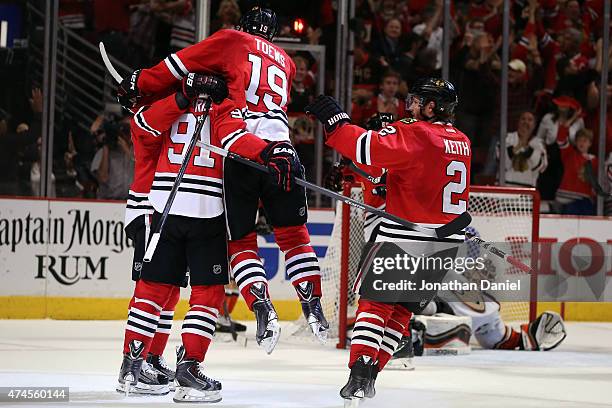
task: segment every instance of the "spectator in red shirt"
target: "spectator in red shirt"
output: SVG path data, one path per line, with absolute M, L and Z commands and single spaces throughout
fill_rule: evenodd
M 561 214 L 588 215 L 593 215 L 595 210 L 593 201 L 594 195 L 590 177 L 595 177 L 597 165 L 597 161 L 596 157 L 588 152 L 592 144 L 593 135 L 591 131 L 585 128 L 581 129 L 577 132 L 575 145 L 569 144 L 569 130 L 568 121 L 560 124 L 557 140 L 561 153 L 561 158 L 564 169 L 562 180 L 556 196 L 556 200 L 561 206 Z

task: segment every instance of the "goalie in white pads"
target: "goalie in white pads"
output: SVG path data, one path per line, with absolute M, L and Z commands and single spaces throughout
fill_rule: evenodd
M 471 317 L 474 336 L 482 347 L 488 349 L 547 351 L 556 347 L 566 338 L 566 332 L 563 320 L 559 314 L 551 311 L 546 311 L 533 321 L 521 325 L 519 331 L 505 324 L 501 317 L 500 312 L 503 306 L 490 294 L 483 292 L 478 294 L 478 298 L 472 293 L 467 296 L 459 292 L 452 292 L 455 299 L 438 300 L 433 302 L 424 310 L 424 314 L 446 313 L 458 316 L 466 316 Z M 462 276 L 468 280 L 473 279 L 491 278 L 495 273 L 495 267 L 491 262 L 487 261 L 485 256 L 486 269 L 466 271 Z M 480 247 L 472 246 L 468 243 L 468 256 L 474 258 L 480 255 Z M 479 236 L 478 232 L 473 227 L 467 227 L 466 232 Z
M 529 323 L 521 324 L 519 331 L 504 323 L 500 315 L 500 304 L 491 297 L 486 300 L 483 296 L 483 301 L 473 302 L 432 302 L 424 312 L 435 313 L 448 313 L 457 316 L 471 317 L 474 337 L 483 348 L 488 349 L 545 351 L 553 349 L 559 345 L 566 338 L 566 332 L 563 320 L 558 313 L 550 311 L 543 312 L 537 319 Z M 428 333 L 426 329 L 424 344 L 426 348 L 434 348 L 434 344 L 428 342 Z

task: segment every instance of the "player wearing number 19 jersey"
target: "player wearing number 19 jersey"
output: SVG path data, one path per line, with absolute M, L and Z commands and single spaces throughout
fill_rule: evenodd
M 268 286 L 264 268 L 258 254 L 255 223 L 259 202 L 262 202 L 273 227 L 276 241 L 285 256 L 286 274 L 294 286 L 301 301 L 304 314 L 316 336 L 324 341 L 328 326 L 320 306 L 321 287 L 318 259 L 310 243 L 310 237 L 305 225 L 307 218 L 307 207 L 304 187 L 296 185 L 289 186 L 283 191 L 276 186 L 269 177 L 242 164 L 226 159 L 224 166 L 223 195 L 228 233 L 230 240 L 228 249 L 232 274 L 249 308 L 255 312 L 257 319 L 257 341 L 270 354 L 280 334 L 277 316 L 269 297 Z M 286 111 L 291 85 L 295 72 L 295 64 L 282 48 L 270 43 L 277 29 L 276 15 L 270 10 L 255 7 L 241 18 L 240 30 L 221 30 L 201 42 L 170 55 L 156 66 L 135 72 L 135 85 L 123 92 L 139 97 L 145 97 L 168 87 L 191 72 L 210 72 L 222 75 L 228 84 L 230 97 L 241 110 L 248 131 L 267 141 L 287 142 L 283 148 L 294 151 L 289 143 L 289 129 Z M 234 141 L 229 138 L 222 146 L 227 149 Z M 295 174 L 303 178 L 303 170 L 300 165 Z
M 305 109 L 314 114 L 325 125 L 327 144 L 357 163 L 387 169 L 386 211 L 402 218 L 428 226 L 436 227 L 449 222 L 467 209 L 469 187 L 471 152 L 470 141 L 464 134 L 452 125 L 453 111 L 459 101 L 452 83 L 440 79 L 430 78 L 415 82 L 407 101 L 407 110 L 412 113 L 412 118 L 397 121 L 378 131 L 366 130 L 350 124 L 350 119 L 333 98 L 322 96 Z M 351 372 L 348 383 L 341 390 L 341 396 L 347 400 L 374 396 L 374 381 L 379 371 L 383 369 L 396 349 L 403 333 L 407 330 L 411 315 L 427 304 L 428 299 L 411 303 L 384 303 L 361 296 L 352 337 L 349 365 Z M 377 242 L 394 241 L 409 242 L 430 241 L 431 239 L 385 219 L 380 225 L 376 238 Z M 440 241 L 463 242 L 462 234 L 454 234 Z

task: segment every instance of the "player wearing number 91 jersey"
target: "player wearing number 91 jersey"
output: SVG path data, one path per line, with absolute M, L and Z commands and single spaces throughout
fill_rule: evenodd
M 276 241 L 284 255 L 286 276 L 294 286 L 302 305 L 302 310 L 315 336 L 324 343 L 329 325 L 324 317 L 320 303 L 321 292 L 320 273 L 317 256 L 310 243 L 310 237 L 305 224 L 308 216 L 305 189 L 292 183 L 282 190 L 266 175 L 232 160 L 225 160 L 223 194 L 227 229 L 230 240 L 228 247 L 232 274 L 249 308 L 254 311 L 257 319 L 256 341 L 270 354 L 281 335 L 277 315 L 270 300 L 265 270 L 258 254 L 255 220 L 261 202 L 273 227 Z M 137 71 L 120 85 L 118 92 L 120 102 L 129 109 L 134 102 L 172 86 L 190 72 L 213 73 L 223 76 L 228 85 L 230 97 L 240 109 L 248 132 L 270 142 L 285 143 L 273 149 L 275 153 L 282 151 L 297 158 L 297 154 L 289 143 L 289 127 L 286 112 L 291 84 L 296 70 L 294 62 L 281 48 L 271 42 L 278 28 L 276 16 L 270 9 L 255 7 L 242 17 L 238 30 L 221 30 L 201 42 L 170 55 L 154 67 Z M 160 194 L 157 190 L 166 181 L 161 174 L 153 184 L 151 202 Z M 303 178 L 303 167 L 299 165 L 292 169 L 294 176 Z M 204 209 L 208 211 L 221 211 L 219 206 Z M 222 146 L 228 148 L 231 139 Z
M 454 87 L 450 82 L 435 77 L 415 81 L 407 100 L 407 109 L 413 117 L 395 122 L 378 131 L 366 130 L 350 124 L 350 118 L 332 97 L 319 96 L 306 110 L 316 116 L 324 125 L 328 144 L 344 156 L 360 164 L 387 169 L 386 212 L 426 226 L 436 227 L 449 222 L 466 210 L 468 202 L 471 154 L 470 141 L 464 134 L 452 125 L 453 113 L 458 100 Z M 383 369 L 397 348 L 402 335 L 407 329 L 412 314 L 420 312 L 435 294 L 423 291 L 414 294 L 420 297 L 410 302 L 382 302 L 364 295 L 363 286 L 351 341 L 349 365 L 351 372 L 348 383 L 339 392 L 344 399 L 355 399 L 374 396 L 374 382 L 379 371 Z M 391 241 L 414 243 L 433 240 L 385 219 L 380 225 L 376 238 L 377 243 Z M 463 243 L 464 234 L 455 234 L 438 241 Z M 421 278 L 435 279 L 431 270 L 426 276 L 417 269 L 409 272 Z M 380 245 L 381 252 L 368 256 L 381 256 L 382 250 L 393 246 Z M 422 256 L 421 248 L 413 256 Z M 392 249 L 387 256 L 398 253 Z M 408 245 L 401 248 L 407 251 Z

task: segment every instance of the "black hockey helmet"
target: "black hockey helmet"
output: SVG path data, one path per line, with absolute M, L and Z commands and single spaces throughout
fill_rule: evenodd
M 237 27 L 241 30 L 251 34 L 259 36 L 271 41 L 277 33 L 279 29 L 277 17 L 273 10 L 256 6 L 242 16 Z
M 433 101 L 435 102 L 434 114 L 435 118 L 446 121 L 451 121 L 453 117 L 454 111 L 458 103 L 458 97 L 454 86 L 451 82 L 438 78 L 420 78 L 415 81 L 411 88 L 406 101 L 408 109 L 414 97 L 419 99 L 421 107 L 425 106 L 428 102 Z

